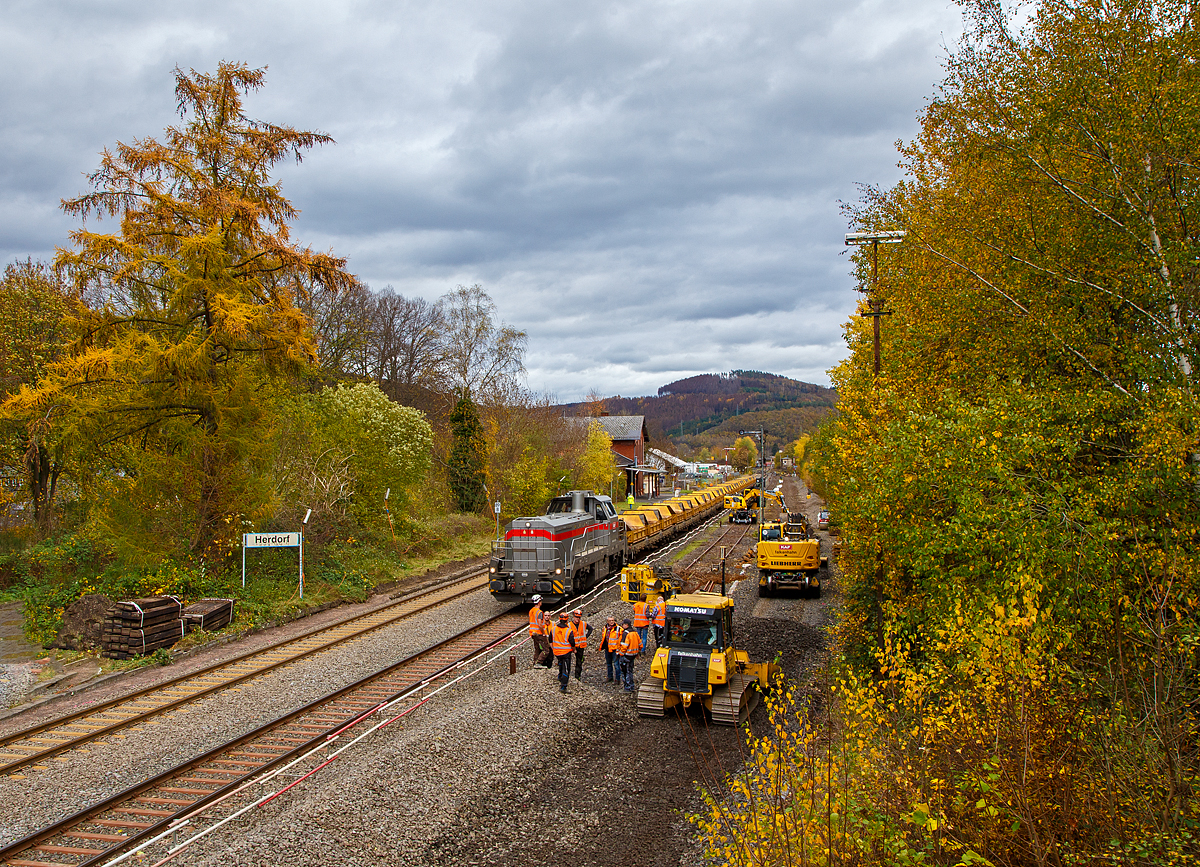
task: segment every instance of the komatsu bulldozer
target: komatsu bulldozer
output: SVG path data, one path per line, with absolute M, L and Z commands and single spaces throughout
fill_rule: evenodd
M 732 726 L 744 721 L 781 669 L 773 663 L 751 663 L 748 654 L 735 648 L 733 626 L 734 600 L 718 593 L 699 592 L 674 596 L 666 604 L 667 625 L 664 644 L 655 651 L 648 677 L 641 684 L 637 698 L 639 715 L 662 717 L 667 709 L 680 705 L 686 708 L 698 702 L 710 713 L 715 724 Z

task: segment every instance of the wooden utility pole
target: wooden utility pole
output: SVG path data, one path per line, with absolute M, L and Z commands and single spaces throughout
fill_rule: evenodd
M 870 233 L 850 233 L 845 236 L 846 246 L 870 244 L 872 248 L 872 261 L 871 280 L 868 292 L 868 301 L 869 311 L 860 315 L 872 317 L 873 321 L 873 371 L 876 384 L 880 373 L 881 358 L 880 318 L 890 312 L 882 310 L 882 301 L 878 289 L 878 252 L 880 243 L 898 243 L 905 237 L 906 231 L 899 230 Z M 884 647 L 882 604 L 883 600 L 883 568 L 882 545 L 878 543 L 876 553 L 875 576 L 873 589 L 872 616 L 875 622 L 876 641 L 880 649 Z

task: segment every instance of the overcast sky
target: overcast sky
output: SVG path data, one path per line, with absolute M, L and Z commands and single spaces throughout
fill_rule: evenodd
M 756 369 L 828 385 L 827 370 L 847 353 L 840 333 L 856 302 L 841 238 L 847 229 L 837 201 L 856 201 L 858 183 L 892 185 L 899 177 L 894 142 L 915 135 L 917 115 L 943 75 L 943 60 L 962 30 L 958 8 L 948 0 L 889 2 L 650 0 L 570 3 L 533 0 L 443 0 L 436 2 L 148 2 L 3 0 L 0 21 L 0 260 L 50 258 L 76 223 L 57 210 L 60 199 L 81 194 L 104 146 L 158 134 L 174 121 L 173 67 L 213 72 L 221 59 L 268 67 L 266 88 L 247 100 L 250 117 L 329 133 L 337 140 L 280 172 L 284 192 L 303 211 L 292 238 L 349 258 L 350 269 L 371 286 L 434 299 L 457 284 L 481 283 L 496 301 L 503 321 L 529 332 L 528 385 L 566 402 L 590 392 L 635 396 L 695 373 Z

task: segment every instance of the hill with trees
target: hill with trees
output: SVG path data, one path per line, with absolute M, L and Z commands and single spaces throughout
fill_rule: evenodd
M 837 400 L 837 392 L 832 389 L 765 372 L 736 370 L 728 373 L 696 375 L 659 387 L 657 395 L 631 398 L 616 396 L 566 406 L 566 412 L 573 414 L 595 412 L 598 404 L 612 415 L 645 415 L 650 442 L 682 457 L 703 459 L 721 457 L 723 447 L 732 447 L 740 430 L 764 430 L 764 446 L 768 456 L 815 429 L 832 412 Z

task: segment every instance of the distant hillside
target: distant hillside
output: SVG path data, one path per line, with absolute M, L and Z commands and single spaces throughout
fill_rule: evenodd
M 688 458 L 705 447 L 712 451 L 731 445 L 739 430 L 764 429 L 768 454 L 815 428 L 837 403 L 836 390 L 764 372 L 739 370 L 724 374 L 704 374 L 672 382 L 658 389 L 658 395 L 635 398 L 612 397 L 603 399 L 604 407 L 610 415 L 645 415 L 651 443 Z M 586 404 L 571 404 L 564 408 L 571 414 L 585 414 Z

